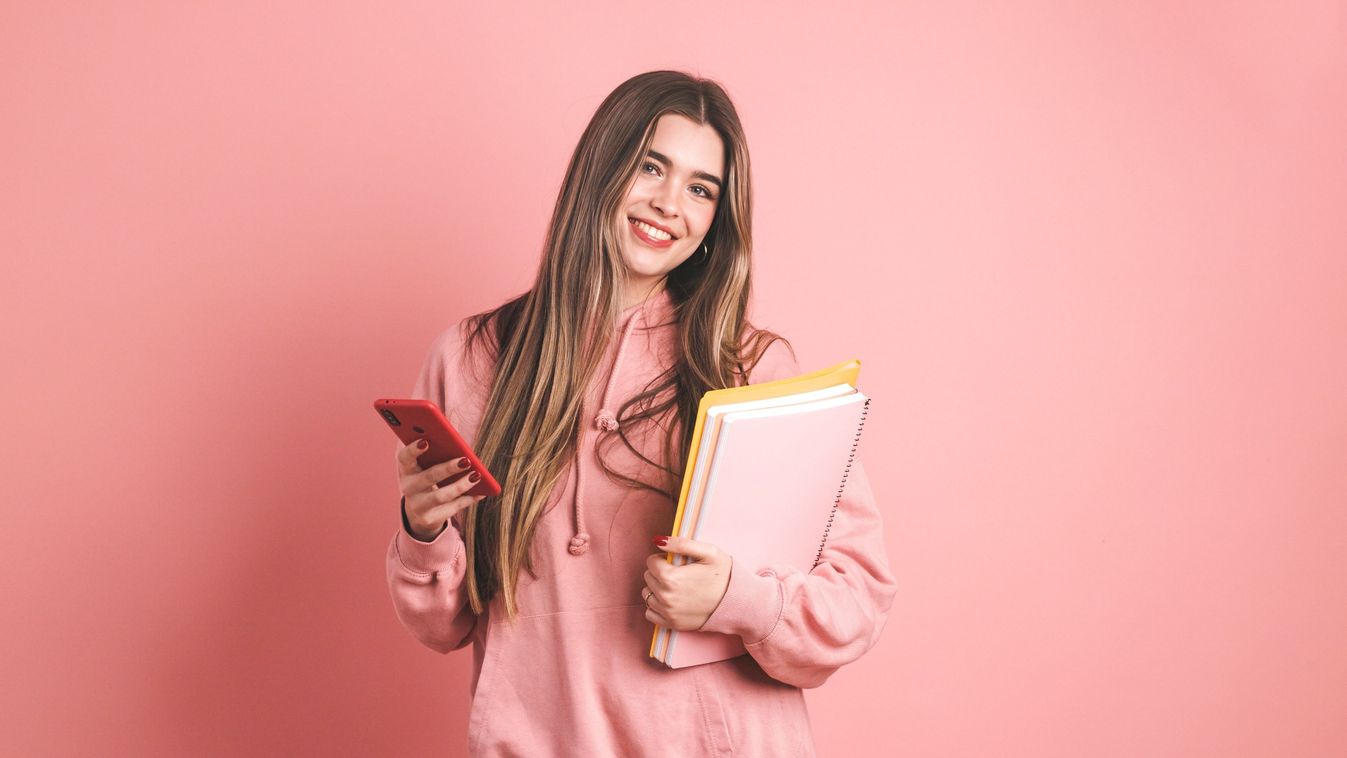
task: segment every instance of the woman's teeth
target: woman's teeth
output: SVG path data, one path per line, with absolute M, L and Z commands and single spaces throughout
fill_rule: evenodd
M 643 231 L 652 238 L 658 240 L 666 240 L 671 239 L 671 235 L 663 231 L 653 227 L 643 222 L 636 220 L 632 220 L 632 223 Z

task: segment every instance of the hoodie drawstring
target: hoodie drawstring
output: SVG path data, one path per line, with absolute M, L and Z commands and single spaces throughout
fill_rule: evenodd
M 620 427 L 614 414 L 608 409 L 613 383 L 618 373 L 630 333 L 639 315 L 644 322 L 644 311 L 648 302 L 629 318 L 623 330 L 611 373 L 605 386 L 600 408 L 594 420 L 597 429 L 603 431 L 615 431 Z M 575 534 L 570 541 L 568 549 L 570 554 L 578 556 L 588 551 L 590 536 L 585 530 L 581 498 L 583 469 L 580 454 L 583 429 L 578 429 L 575 445 L 575 457 L 576 485 L 574 503 Z

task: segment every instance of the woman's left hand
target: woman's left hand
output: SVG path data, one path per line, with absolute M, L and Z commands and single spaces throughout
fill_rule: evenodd
M 647 557 L 647 569 L 641 595 L 646 599 L 646 619 L 667 628 L 680 631 L 695 631 L 701 627 L 718 606 L 728 587 L 733 557 L 711 544 L 677 536 L 669 536 L 664 551 L 687 556 L 693 560 L 680 566 L 668 562 L 663 551 Z

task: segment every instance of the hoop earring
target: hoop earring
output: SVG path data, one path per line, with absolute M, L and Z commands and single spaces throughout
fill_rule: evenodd
M 709 251 L 705 241 L 701 247 L 701 256 L 698 262 L 705 262 L 709 255 Z

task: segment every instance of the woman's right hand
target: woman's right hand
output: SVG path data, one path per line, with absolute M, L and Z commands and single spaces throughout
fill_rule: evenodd
M 462 510 L 484 499 L 484 495 L 472 496 L 464 494 L 480 481 L 480 474 L 473 472 L 443 487 L 436 484 L 463 470 L 468 464 L 466 458 L 457 458 L 423 469 L 416 460 L 424 451 L 418 447 L 419 440 L 398 449 L 397 458 L 401 492 L 404 498 L 406 515 L 414 536 L 423 541 L 433 540 L 442 530 L 448 520 Z

